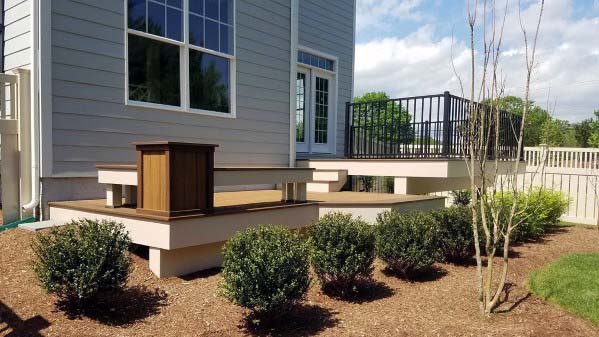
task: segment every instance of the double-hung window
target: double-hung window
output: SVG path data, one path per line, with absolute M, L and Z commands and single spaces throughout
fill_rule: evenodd
M 206 112 L 230 115 L 234 113 L 234 91 L 235 55 L 234 36 L 235 32 L 234 15 L 234 0 L 127 0 L 127 99 L 130 104 L 171 107 L 193 112 Z

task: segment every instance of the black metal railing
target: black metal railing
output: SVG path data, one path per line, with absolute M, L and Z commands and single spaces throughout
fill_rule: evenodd
M 351 158 L 391 159 L 414 158 L 460 158 L 468 155 L 468 137 L 481 137 L 487 148 L 486 155 L 490 158 L 509 159 L 515 157 L 517 146 L 517 136 L 519 132 L 521 118 L 506 111 L 499 111 L 499 145 L 495 154 L 495 117 L 490 115 L 496 112 L 476 102 L 474 107 L 482 111 L 477 116 L 481 125 L 487 125 L 483 130 L 468 131 L 471 105 L 469 100 L 446 93 L 443 94 L 407 97 L 378 101 L 346 103 L 346 157 Z

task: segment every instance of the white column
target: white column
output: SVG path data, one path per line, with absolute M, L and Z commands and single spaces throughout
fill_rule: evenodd
M 2 189 L 2 207 L 3 223 L 6 224 L 20 219 L 19 180 L 19 163 L 18 142 L 18 138 L 16 134 L 3 134 L 2 136 L 0 150 L 1 161 L 0 170 Z
M 30 84 L 30 70 L 26 69 L 17 69 L 12 71 L 18 78 L 17 96 L 19 121 L 19 135 L 20 163 L 20 177 L 21 181 L 20 188 L 20 198 L 22 203 L 25 203 L 32 199 L 31 189 L 32 179 L 31 138 L 31 102 L 30 95 L 31 91 Z M 27 218 L 33 216 L 33 210 L 22 212 L 22 218 Z
M 107 184 L 106 187 L 106 206 L 109 207 L 121 207 L 122 205 L 122 189 L 123 191 L 122 185 L 114 184 Z

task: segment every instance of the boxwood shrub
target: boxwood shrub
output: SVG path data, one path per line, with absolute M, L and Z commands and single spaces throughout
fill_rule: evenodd
M 359 282 L 371 278 L 373 269 L 375 241 L 373 227 L 366 222 L 359 218 L 353 218 L 351 214 L 331 213 L 321 218 L 309 228 L 311 247 L 311 259 L 314 270 L 323 286 L 324 290 L 339 295 L 344 295 L 355 289 Z
M 101 221 L 86 219 L 81 219 L 70 223 L 62 227 L 54 227 L 47 233 L 42 232 L 38 234 L 32 245 L 35 256 L 33 267 L 42 287 L 50 293 L 56 294 L 59 298 L 78 305 L 85 305 L 103 291 L 119 289 L 124 286 L 131 270 L 131 261 L 127 251 L 130 244 L 130 240 L 122 224 L 109 221 Z
M 250 228 L 236 234 L 223 247 L 224 259 L 222 273 L 224 281 L 221 285 L 223 295 L 236 304 L 251 310 L 253 315 L 265 318 L 277 316 L 284 313 L 290 309 L 298 302 L 304 299 L 310 284 L 309 267 L 309 251 L 308 244 L 302 240 L 298 235 L 285 228 L 277 226 L 261 226 Z
M 433 210 L 432 215 L 438 223 L 439 227 L 439 243 L 444 259 L 451 262 L 462 262 L 471 257 L 474 253 L 474 238 L 472 226 L 472 212 L 470 208 L 466 206 L 454 206 L 434 211 Z
M 388 269 L 408 277 L 420 274 L 430 269 L 435 262 L 439 261 L 442 257 L 439 241 L 439 227 L 432 215 L 416 211 L 400 214 L 396 209 L 378 214 L 376 229 L 376 252 L 379 258 L 386 263 Z

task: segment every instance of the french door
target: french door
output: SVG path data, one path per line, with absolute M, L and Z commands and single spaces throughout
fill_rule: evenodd
M 300 66 L 297 73 L 296 108 L 296 151 L 306 153 L 333 153 L 334 135 L 335 130 L 334 125 L 334 113 L 335 84 L 333 75 L 327 73 L 319 70 Z

